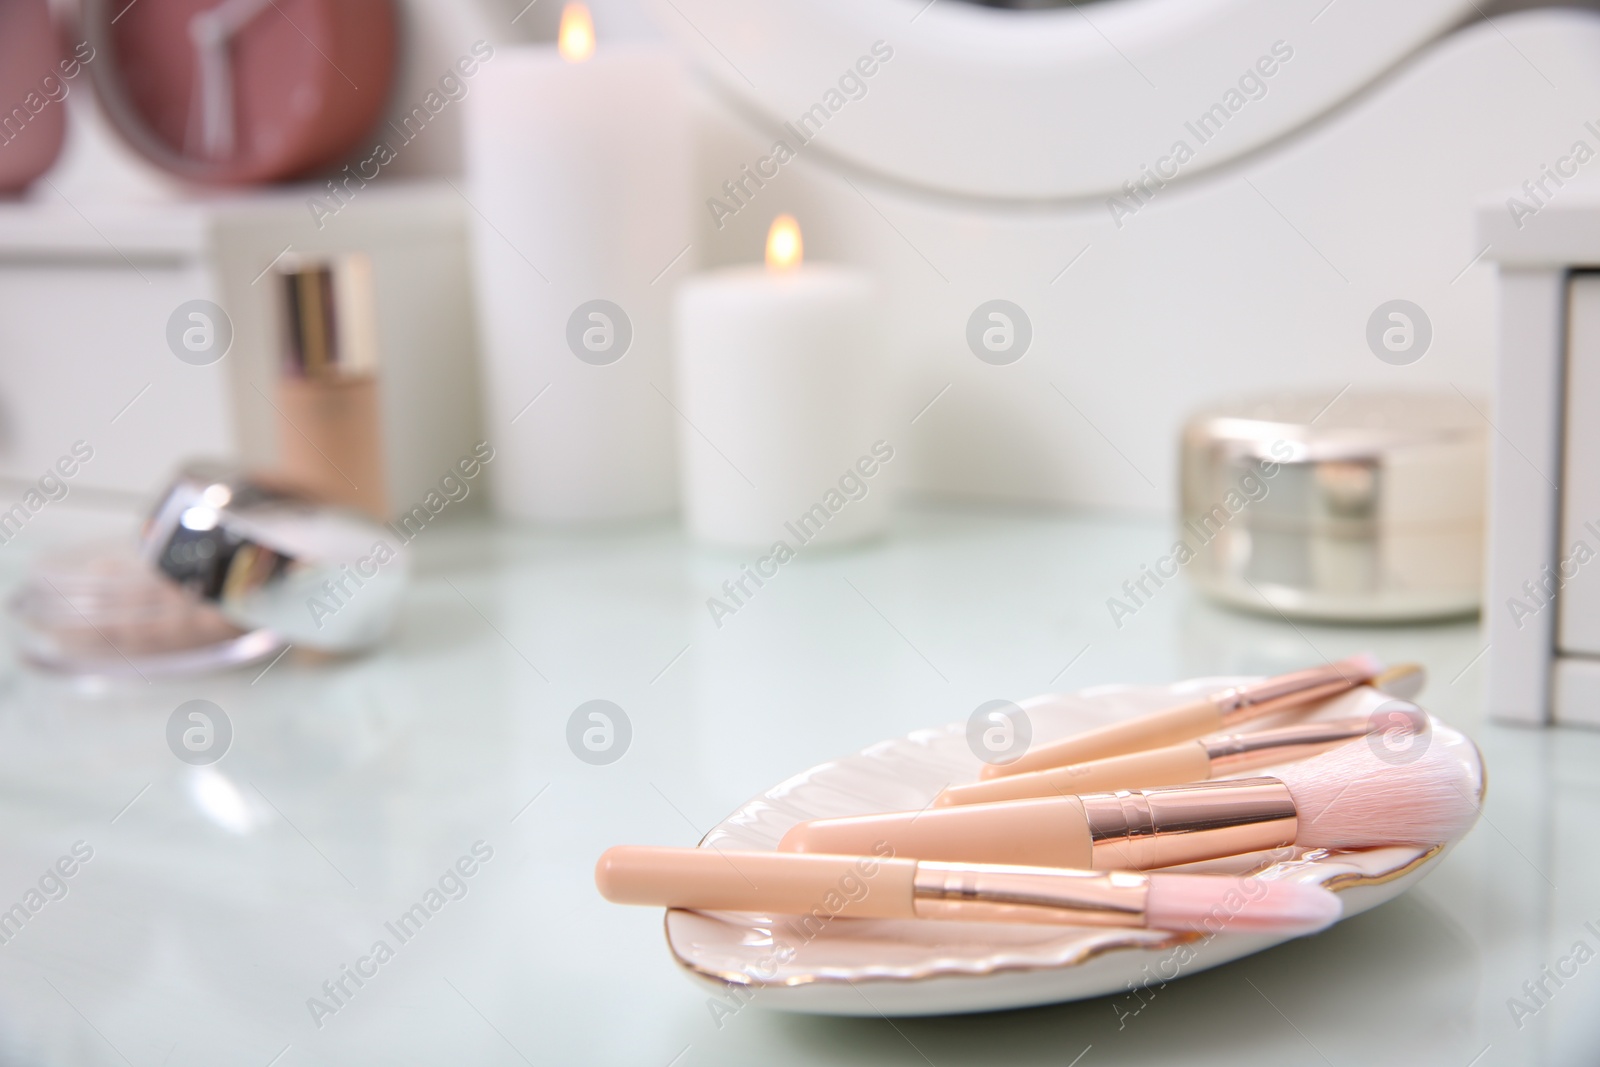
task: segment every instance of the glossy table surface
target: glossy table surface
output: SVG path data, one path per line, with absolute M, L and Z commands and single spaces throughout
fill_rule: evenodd
M 705 604 L 748 558 L 690 547 L 671 526 L 562 536 L 473 519 L 430 527 L 415 542 L 414 582 L 393 640 L 369 657 L 334 663 L 293 651 L 273 666 L 191 679 L 93 682 L 40 673 L 6 654 L 0 689 L 0 909 L 37 904 L 17 931 L 0 922 L 0 1064 L 628 1064 L 679 1067 L 701 1064 L 1405 1064 L 1409 1067 L 1600 1063 L 1600 753 L 1600 733 L 1493 726 L 1481 712 L 1483 645 L 1476 622 L 1373 628 L 1296 625 L 1212 607 L 1181 581 L 1168 583 L 1118 628 L 1105 602 L 1171 542 L 1161 522 L 916 509 L 899 515 L 892 537 L 861 549 L 799 555 L 717 628 Z M 728 1017 L 668 957 L 657 910 L 617 908 L 597 898 L 590 869 L 610 843 L 688 844 L 745 798 L 806 767 L 917 727 L 963 719 L 984 701 L 1111 683 L 1291 669 L 1365 649 L 1429 668 L 1423 704 L 1479 740 L 1491 773 L 1484 820 L 1429 878 L 1406 896 L 1324 933 L 1164 987 L 1132 1017 L 1103 1000 L 992 1015 L 886 1021 L 787 1016 L 752 1005 Z M 33 550 L 130 528 L 128 516 L 73 509 L 57 504 L 0 554 L 0 580 L 14 585 Z M 213 700 L 232 723 L 231 748 L 209 767 L 182 763 L 167 746 L 168 717 L 190 699 Z M 595 766 L 569 748 L 568 720 L 582 703 L 600 698 L 624 709 L 633 734 L 621 759 Z M 420 902 L 429 918 L 390 932 Z

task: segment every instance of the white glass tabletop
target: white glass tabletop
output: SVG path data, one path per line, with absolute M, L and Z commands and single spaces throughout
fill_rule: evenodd
M 1492 726 L 1481 713 L 1483 642 L 1476 622 L 1382 629 L 1294 624 L 1213 608 L 1181 582 L 1169 582 L 1118 627 L 1105 602 L 1171 541 L 1161 522 L 926 510 L 903 513 L 892 538 L 860 549 L 800 556 L 715 622 L 706 604 L 751 558 L 691 548 L 671 526 L 559 536 L 478 519 L 430 527 L 415 541 L 415 578 L 395 637 L 375 655 L 341 663 L 293 651 L 275 663 L 199 679 L 87 682 L 40 673 L 5 653 L 0 702 L 0 1062 L 36 1065 L 161 1064 L 810 1064 L 1378 1064 L 1452 1067 L 1600 1063 L 1600 836 L 1600 733 Z M 1431 672 L 1420 703 L 1479 740 L 1490 774 L 1483 822 L 1414 892 L 1324 933 L 1146 993 L 1136 1014 L 1114 998 L 998 1015 L 891 1020 L 784 1016 L 753 1002 L 730 1014 L 676 968 L 665 948 L 660 911 L 609 906 L 593 890 L 591 867 L 603 848 L 621 842 L 689 845 L 745 798 L 808 766 L 923 726 L 964 719 L 983 701 L 1117 682 L 1162 682 L 1195 675 L 1278 672 L 1367 649 Z M 175 709 L 193 699 L 220 707 L 232 739 L 214 763 L 184 762 L 167 738 Z M 50 542 L 126 524 L 60 509 Z M 0 572 L 9 588 L 43 535 L 6 548 Z

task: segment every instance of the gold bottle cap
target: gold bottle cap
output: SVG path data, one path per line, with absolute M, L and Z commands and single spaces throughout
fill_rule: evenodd
M 277 269 L 281 289 L 283 333 L 282 348 L 286 374 L 318 380 L 345 380 L 371 377 L 377 370 L 377 324 L 371 260 L 365 255 L 356 253 L 327 257 L 285 257 Z

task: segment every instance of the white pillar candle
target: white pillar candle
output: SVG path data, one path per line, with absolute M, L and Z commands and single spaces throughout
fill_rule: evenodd
M 488 434 L 499 455 L 491 471 L 497 508 L 504 514 L 553 522 L 582 522 L 669 513 L 676 505 L 676 458 L 668 327 L 672 281 L 692 264 L 689 135 L 682 68 L 666 50 L 650 46 L 595 43 L 586 15 L 575 21 L 569 4 L 560 46 L 506 48 L 485 65 L 466 106 L 466 196 L 470 202 Z
M 840 544 L 881 533 L 888 519 L 888 484 L 896 448 L 885 417 L 886 374 L 881 305 L 873 279 L 863 271 L 832 265 L 799 265 L 799 229 L 783 216 L 769 235 L 768 267 L 737 267 L 694 276 L 679 288 L 676 322 L 676 371 L 685 425 L 680 432 L 686 521 L 693 536 L 709 543 L 768 550 L 780 540 L 796 551 L 806 544 Z

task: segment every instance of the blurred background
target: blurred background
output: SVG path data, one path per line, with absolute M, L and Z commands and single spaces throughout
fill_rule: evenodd
M 745 13 L 733 5 L 592 4 L 602 40 L 665 42 L 693 68 L 685 99 L 695 141 L 683 210 L 693 248 L 658 285 L 704 267 L 758 261 L 771 218 L 787 211 L 802 221 L 810 256 L 870 266 L 886 288 L 896 401 L 912 413 L 948 383 L 952 391 L 904 434 L 903 486 L 921 496 L 1062 505 L 1159 515 L 1173 507 L 1177 431 L 1193 407 L 1220 397 L 1290 387 L 1434 385 L 1487 393 L 1493 346 L 1493 272 L 1473 227 L 1476 202 L 1523 185 L 1584 132 L 1586 76 L 1572 33 L 1537 32 L 1549 9 L 1499 26 L 1502 7 L 1432 1 L 1392 13 L 1249 25 L 1248 5 L 1195 6 L 1144 1 L 994 12 L 966 2 L 936 3 L 914 23 L 895 5 Z M 471 279 L 449 263 L 478 219 L 464 193 L 464 119 L 482 86 L 460 75 L 461 93 L 405 142 L 395 131 L 478 40 L 500 48 L 555 38 L 561 5 L 541 0 L 510 22 L 518 5 L 398 3 L 382 117 L 357 130 L 298 186 L 195 187 L 150 164 L 110 128 L 88 78 L 68 80 L 62 155 L 5 216 L 7 300 L 35 306 L 40 334 L 14 333 L 5 399 L 4 475 L 22 479 L 55 456 L 50 431 L 103 406 L 111 415 L 148 381 L 153 389 L 117 423 L 118 445 L 84 474 L 84 488 L 148 495 L 180 457 L 211 453 L 267 462 L 276 454 L 271 411 L 245 379 L 272 375 L 266 287 L 247 285 L 283 246 L 365 247 L 376 240 L 431 249 L 440 290 L 419 327 L 437 331 L 455 369 L 438 418 L 466 440 L 483 424 Z M 704 204 L 748 166 L 880 38 L 897 57 L 751 200 L 749 209 L 716 216 Z M 163 357 L 165 311 L 206 292 L 236 320 L 236 357 L 200 374 Z M 962 330 L 973 306 L 1001 296 L 1024 308 L 1033 322 L 1035 357 L 1000 377 L 969 357 Z M 1374 360 L 1362 340 L 1370 312 L 1397 297 L 1425 308 L 1434 328 L 1432 357 L 1399 371 Z M 1205 144 L 1184 129 L 1281 39 L 1295 56 Z M 307 207 L 342 165 L 371 159 L 376 130 L 397 146 L 343 218 Z M 1196 151 L 1176 184 L 1142 206 L 1122 190 L 1184 138 Z M 181 39 L 118 72 L 117 79 L 145 77 L 138 64 L 186 62 L 193 46 Z M 121 330 L 107 319 L 120 283 L 150 328 Z M 409 233 L 382 222 L 371 199 L 408 219 Z M 49 337 L 51 359 L 23 359 L 24 345 Z M 485 208 L 486 221 L 509 235 L 517 223 Z M 1115 194 L 1132 209 L 1113 218 L 1105 201 Z M 650 249 L 662 270 L 680 248 Z M 1053 379 L 1094 422 L 1061 401 Z

